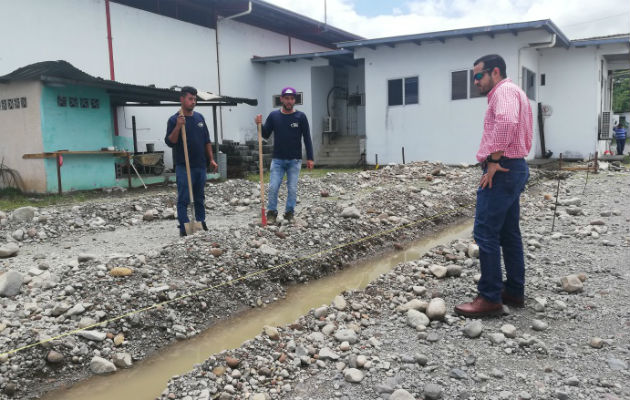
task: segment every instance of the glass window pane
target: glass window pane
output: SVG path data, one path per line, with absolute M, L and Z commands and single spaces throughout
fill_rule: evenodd
M 402 79 L 395 79 L 393 80 L 388 80 L 388 105 L 391 106 L 402 105 L 403 103 Z
M 405 79 L 405 91 L 404 89 L 405 97 L 405 104 L 418 104 L 419 95 L 418 82 L 418 77 L 409 77 Z
M 482 97 L 482 96 L 479 91 L 479 90 L 474 84 L 473 73 L 473 69 L 469 70 L 469 81 L 470 83 L 469 88 L 470 98 L 473 98 Z
M 452 72 L 452 91 L 451 98 L 452 100 L 465 99 L 467 98 L 467 69 L 462 71 L 458 71 Z

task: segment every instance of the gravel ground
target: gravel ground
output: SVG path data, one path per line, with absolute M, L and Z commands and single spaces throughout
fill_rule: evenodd
M 244 309 L 262 306 L 283 296 L 287 286 L 328 275 L 354 261 L 397 248 L 434 230 L 437 225 L 448 225 L 470 215 L 478 173 L 476 168 L 448 167 L 433 163 L 417 163 L 351 174 L 330 173 L 319 180 L 304 174 L 300 183 L 300 200 L 297 216 L 293 223 L 261 228 L 258 223 L 260 209 L 258 189 L 256 183 L 240 180 L 208 185 L 206 203 L 211 230 L 182 239 L 177 236 L 174 189 L 112 194 L 80 205 L 21 209 L 0 213 L 0 398 L 31 399 L 62 385 L 67 385 L 95 374 L 107 374 L 130 366 L 174 341 L 193 337 L 217 321 L 226 319 Z M 397 230 L 307 259 L 301 257 L 393 228 Z M 255 277 L 226 285 L 230 280 L 258 272 Z M 417 224 L 405 225 L 437 214 L 444 215 Z M 259 271 L 287 263 L 286 267 L 263 273 Z M 39 342 L 45 343 L 7 354 L 11 351 Z M 146 307 L 144 312 L 121 316 Z M 212 290 L 206 288 L 223 285 Z
M 630 296 L 628 290 L 630 258 L 630 175 L 625 171 L 590 174 L 585 186 L 585 172 L 563 173 L 554 228 L 551 232 L 557 181 L 548 180 L 528 189 L 522 198 L 522 229 L 526 250 L 526 307 L 519 309 L 504 308 L 504 317 L 476 320 L 455 316 L 453 306 L 474 297 L 478 270 L 477 250 L 471 238 L 435 248 L 418 260 L 401 264 L 360 291 L 342 293 L 332 304 L 315 309 L 288 326 L 270 327 L 238 349 L 215 355 L 186 375 L 174 377 L 162 395 L 162 399 L 385 399 L 630 399 Z

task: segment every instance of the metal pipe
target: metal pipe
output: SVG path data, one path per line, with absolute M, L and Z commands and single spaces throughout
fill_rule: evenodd
M 62 190 L 61 171 L 61 154 L 56 152 L 57 175 L 58 190 L 58 194 L 61 195 L 62 194 Z
M 213 106 L 213 127 L 214 133 L 215 151 L 214 156 L 218 158 L 219 148 L 218 138 L 217 123 L 217 105 Z
M 138 152 L 137 142 L 137 138 L 136 121 L 135 116 L 132 116 L 132 126 L 133 142 L 133 146 L 134 154 L 137 154 Z
M 405 164 L 405 150 L 403 145 L 402 150 L 402 163 Z
M 553 233 L 555 226 L 555 222 L 557 210 L 559 194 L 560 181 L 562 168 L 562 153 L 560 153 L 559 156 L 558 180 L 557 185 L 557 189 L 555 202 L 553 218 L 552 224 L 551 233 Z
M 111 29 L 110 6 L 110 0 L 105 0 L 106 16 L 107 35 L 108 45 L 109 56 L 110 72 L 110 78 L 113 82 L 115 79 L 113 52 L 112 36 Z

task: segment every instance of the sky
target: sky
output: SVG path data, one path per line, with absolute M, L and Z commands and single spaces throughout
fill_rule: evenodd
M 623 33 L 630 33 L 630 0 L 264 0 L 268 2 L 320 21 L 325 21 L 334 27 L 369 38 L 375 38 L 436 31 L 546 19 L 551 19 L 568 38 L 577 39 Z

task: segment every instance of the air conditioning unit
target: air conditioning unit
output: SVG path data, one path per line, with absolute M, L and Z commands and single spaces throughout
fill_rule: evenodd
M 324 116 L 323 125 L 323 131 L 326 132 L 337 132 L 337 119 L 333 117 L 329 116 L 325 117 Z
M 611 111 L 605 111 L 601 113 L 599 123 L 599 130 L 598 135 L 600 140 L 610 139 L 612 130 L 613 122 L 612 120 L 613 116 Z

